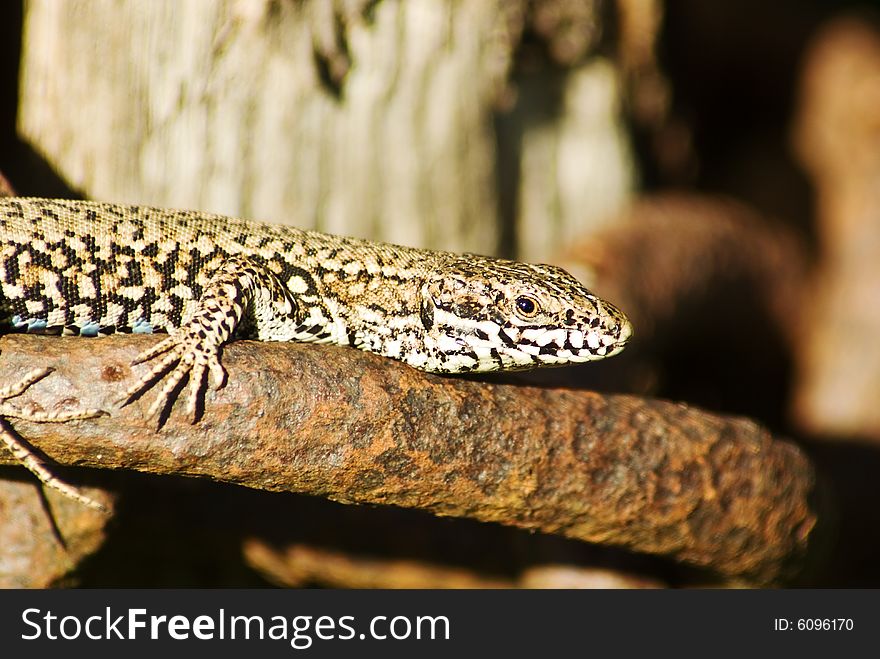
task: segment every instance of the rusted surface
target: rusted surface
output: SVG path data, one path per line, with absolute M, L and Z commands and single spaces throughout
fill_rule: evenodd
M 814 471 L 804 455 L 790 443 L 776 440 L 754 423 L 716 416 L 668 402 L 582 392 L 501 385 L 427 375 L 400 364 L 351 349 L 290 344 L 232 343 L 223 354 L 230 384 L 207 397 L 205 418 L 193 426 L 175 409 L 161 430 L 142 416 L 152 400 L 149 396 L 120 411 L 114 403 L 134 375 L 127 363 L 157 338 L 136 336 L 89 339 L 11 335 L 0 340 L 0 377 L 10 382 L 38 363 L 57 370 L 20 397 L 41 406 L 80 405 L 113 411 L 109 417 L 60 425 L 16 422 L 15 428 L 58 463 L 208 477 L 256 488 L 305 492 L 344 502 L 391 504 L 521 527 L 663 555 L 763 583 L 785 576 L 805 551 L 817 518 L 809 500 L 814 487 Z

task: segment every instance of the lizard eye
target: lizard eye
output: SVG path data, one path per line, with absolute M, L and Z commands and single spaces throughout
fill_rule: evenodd
M 538 302 L 530 296 L 522 295 L 515 299 L 516 310 L 520 316 L 526 318 L 533 318 L 537 313 L 539 309 Z

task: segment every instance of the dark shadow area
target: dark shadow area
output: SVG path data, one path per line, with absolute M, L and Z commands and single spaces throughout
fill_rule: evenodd
M 813 237 L 812 191 L 799 166 L 792 159 L 789 130 L 797 100 L 797 88 L 804 49 L 817 26 L 828 17 L 831 6 L 794 0 L 771 3 L 749 0 L 737 3 L 704 3 L 694 0 L 667 4 L 661 57 L 675 93 L 674 112 L 688 119 L 698 160 L 695 187 L 706 192 L 725 194 L 744 200 L 769 215 L 776 216 L 797 227 L 808 237 Z
M 344 505 L 314 497 L 281 493 L 275 494 L 185 478 L 153 477 L 137 473 L 125 474 L 125 492 L 105 546 L 86 560 L 77 575 L 83 587 L 258 587 L 270 584 L 243 561 L 242 542 L 255 536 L 280 549 L 291 543 L 300 543 L 334 552 L 378 560 L 408 560 L 472 571 L 483 578 L 513 579 L 529 566 L 557 564 L 606 569 L 647 576 L 675 585 L 713 582 L 712 574 L 660 558 L 596 546 L 559 537 L 463 519 L 437 518 L 427 513 L 393 507 Z
M 675 178 L 660 169 L 648 135 L 636 133 L 641 166 L 648 188 L 686 186 L 705 192 L 733 196 L 796 228 L 815 248 L 814 192 L 802 169 L 793 156 L 791 129 L 798 105 L 804 52 L 817 30 L 829 20 L 849 11 L 880 10 L 880 2 L 821 0 L 806 3 L 797 0 L 706 3 L 699 0 L 687 0 L 664 4 L 664 28 L 659 52 L 664 72 L 674 92 L 672 112 L 687 124 L 696 161 L 688 179 Z
M 16 139 L 16 122 L 19 94 L 19 78 L 21 58 L 23 15 L 23 0 L 12 0 L 4 4 L 3 13 L 3 21 L 0 21 L 0 171 L 8 172 L 11 159 L 11 151 Z
M 856 588 L 880 588 L 880 507 L 876 504 L 880 497 L 880 448 L 855 441 L 827 438 L 823 441 L 809 441 L 804 446 L 818 466 L 820 476 L 828 487 L 829 495 L 827 507 L 831 509 L 828 513 L 834 532 L 827 547 L 821 548 L 819 559 L 813 567 L 814 578 L 808 584 L 815 587 Z

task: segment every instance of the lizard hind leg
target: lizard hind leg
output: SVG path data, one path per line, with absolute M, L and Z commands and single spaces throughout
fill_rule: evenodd
M 60 492 L 64 495 L 92 509 L 108 512 L 105 506 L 82 493 L 76 488 L 54 475 L 40 456 L 18 438 L 7 422 L 8 417 L 43 423 L 63 422 L 93 418 L 107 414 L 101 410 L 93 409 L 58 411 L 46 411 L 16 407 L 7 400 L 18 396 L 32 385 L 52 372 L 51 368 L 38 368 L 29 372 L 18 381 L 0 388 L 0 439 L 17 460 L 37 477 L 44 485 Z
M 185 379 L 189 378 L 189 390 L 186 408 L 186 413 L 193 422 L 197 422 L 206 387 L 206 375 L 210 375 L 213 388 L 218 389 L 225 385 L 227 374 L 220 361 L 220 352 L 243 321 L 253 322 L 250 316 L 255 302 L 267 298 L 272 300 L 273 315 L 287 317 L 292 324 L 295 320 L 296 304 L 277 276 L 260 263 L 242 255 L 229 258 L 213 273 L 200 298 L 193 316 L 155 346 L 138 355 L 132 363 L 134 365 L 158 359 L 147 372 L 125 392 L 122 404 L 127 405 L 148 389 L 165 379 L 148 412 L 151 417 L 161 413 L 173 404 L 176 393 Z

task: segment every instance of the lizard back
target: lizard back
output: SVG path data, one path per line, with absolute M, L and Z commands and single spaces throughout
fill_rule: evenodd
M 208 341 L 220 345 L 230 338 L 331 343 L 350 346 L 400 360 L 425 371 L 450 373 L 522 369 L 602 359 L 621 351 L 632 333 L 626 316 L 558 267 L 397 246 L 192 211 L 69 200 L 0 198 L 0 319 L 14 331 L 94 336 L 119 332 L 149 333 L 185 329 L 194 345 Z
M 211 273 L 233 255 L 244 255 L 266 267 L 305 302 L 332 302 L 328 314 L 340 314 L 340 306 L 362 303 L 387 312 L 409 313 L 409 285 L 426 268 L 431 252 L 197 212 L 80 201 L 16 198 L 0 199 L 0 281 L 3 285 L 0 312 L 9 330 L 91 336 L 121 332 L 149 333 L 180 328 L 193 314 Z M 345 297 L 345 305 L 332 305 L 333 300 Z

